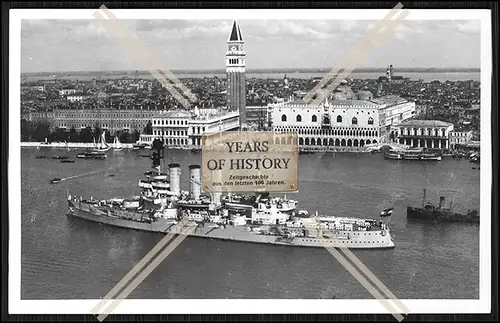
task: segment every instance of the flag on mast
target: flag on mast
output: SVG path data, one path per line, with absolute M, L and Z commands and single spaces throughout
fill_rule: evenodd
M 381 217 L 385 217 L 393 215 L 392 214 L 392 212 L 394 208 L 388 208 L 390 209 L 386 209 L 382 210 L 382 212 L 380 214 Z

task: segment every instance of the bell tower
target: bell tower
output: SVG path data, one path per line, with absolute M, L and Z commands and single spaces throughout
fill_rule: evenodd
M 246 55 L 244 49 L 244 44 L 238 23 L 234 20 L 227 44 L 226 61 L 227 85 L 227 105 L 231 111 L 239 111 L 240 117 L 240 129 L 247 129 L 246 114 L 246 84 L 245 73 Z

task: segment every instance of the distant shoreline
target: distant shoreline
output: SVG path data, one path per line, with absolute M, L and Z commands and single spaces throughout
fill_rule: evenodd
M 20 73 L 24 76 L 38 76 L 36 77 L 56 75 L 61 76 L 78 74 L 79 75 L 121 75 L 126 74 L 135 75 L 136 71 L 134 70 L 125 70 L 123 71 L 76 71 L 54 72 L 32 72 Z M 479 73 L 481 68 L 436 68 L 430 67 L 428 68 L 395 68 L 394 73 Z M 328 68 L 294 68 L 272 69 L 247 69 L 245 73 L 252 74 L 275 74 L 287 73 L 291 74 L 296 73 L 325 73 L 330 72 L 333 68 Z M 225 69 L 204 69 L 202 70 L 171 70 L 172 73 L 177 74 L 221 74 L 225 73 Z M 386 68 L 358 68 L 351 73 L 386 73 Z M 137 70 L 137 75 L 146 75 L 151 74 L 147 71 Z
M 76 143 L 72 142 L 65 144 L 67 143 L 53 143 L 47 144 L 40 142 L 21 142 L 20 145 L 22 148 L 27 147 L 37 147 L 44 148 L 42 147 L 51 148 L 94 148 L 96 144 L 92 143 Z M 125 149 L 131 149 L 134 145 L 130 143 L 131 144 L 122 143 L 122 147 Z

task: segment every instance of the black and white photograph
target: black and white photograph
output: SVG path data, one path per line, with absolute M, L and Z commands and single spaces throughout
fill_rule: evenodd
M 396 8 L 367 10 L 299 10 L 109 9 L 103 6 L 92 9 L 10 10 L 9 183 L 9 309 L 11 313 L 97 314 L 100 321 L 112 314 L 305 313 L 391 313 L 399 322 L 410 313 L 490 313 L 491 290 L 491 20 L 488 10 L 428 10 Z

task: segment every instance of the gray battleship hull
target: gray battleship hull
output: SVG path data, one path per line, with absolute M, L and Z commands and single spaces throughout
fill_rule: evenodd
M 191 225 L 195 225 L 196 229 L 189 235 L 195 237 L 232 241 L 301 247 L 344 247 L 356 249 L 375 249 L 394 248 L 394 244 L 389 230 L 373 231 L 336 231 L 335 235 L 323 236 L 323 238 L 311 237 L 299 237 L 289 238 L 273 235 L 265 235 L 252 231 L 246 226 L 233 226 L 229 225 L 216 227 L 207 223 L 204 225 L 197 225 L 192 222 Z M 164 219 L 158 219 L 151 223 L 115 218 L 98 214 L 75 207 L 70 210 L 67 214 L 68 217 L 74 217 L 118 227 L 165 234 L 172 233 L 177 233 L 178 226 L 175 226 L 171 221 Z

